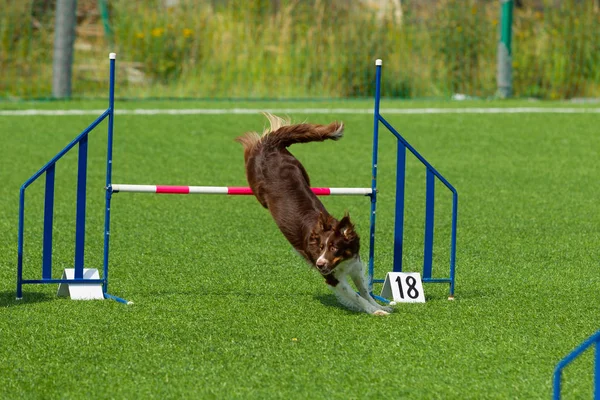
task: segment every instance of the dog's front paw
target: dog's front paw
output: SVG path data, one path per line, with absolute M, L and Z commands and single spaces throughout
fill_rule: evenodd
M 381 306 L 381 310 L 382 310 L 388 313 L 391 313 L 395 310 L 391 307 L 385 306 Z
M 373 315 L 380 316 L 389 315 L 389 312 L 386 311 L 382 309 L 378 310 L 377 310 L 373 312 Z

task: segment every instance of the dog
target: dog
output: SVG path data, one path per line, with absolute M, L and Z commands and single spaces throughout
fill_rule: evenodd
M 343 135 L 344 124 L 336 121 L 326 125 L 303 123 L 297 124 L 265 112 L 271 126 L 260 135 L 256 132 L 248 132 L 235 139 L 244 146 L 245 169 L 248 182 L 255 196 L 263 207 L 269 210 L 279 229 L 298 253 L 323 276 L 327 285 L 331 288 L 341 304 L 350 309 L 376 315 L 387 315 L 393 310 L 389 307 L 380 306 L 370 295 L 365 276 L 365 268 L 359 257 L 360 239 L 347 212 L 340 221 L 330 215 L 322 203 L 311 190 L 309 177 L 304 167 L 286 148 L 293 144 L 329 140 L 339 140 Z M 348 277 L 352 279 L 358 291 L 354 291 L 348 282 Z

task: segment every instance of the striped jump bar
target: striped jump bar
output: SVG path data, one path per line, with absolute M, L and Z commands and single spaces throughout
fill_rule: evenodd
M 113 193 L 123 192 L 144 193 L 169 194 L 215 194 L 238 195 L 253 195 L 253 191 L 248 187 L 205 186 L 176 186 L 152 185 L 112 184 L 111 187 Z M 317 196 L 341 195 L 355 195 L 368 196 L 372 194 L 372 188 L 310 188 Z

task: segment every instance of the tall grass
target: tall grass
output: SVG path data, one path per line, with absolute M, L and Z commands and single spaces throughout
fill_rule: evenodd
M 47 96 L 51 91 L 51 57 L 53 28 L 51 24 L 53 17 L 42 8 L 36 6 L 33 1 L 29 0 L 18 1 L 0 0 L 0 53 L 0 70 L 3 74 L 0 78 L 0 98 L 9 98 L 13 96 L 28 97 L 40 97 Z
M 519 95 L 540 97 L 553 99 L 592 96 L 597 98 L 600 94 L 600 42 L 596 39 L 600 33 L 600 12 L 591 1 L 568 1 L 559 3 L 551 14 L 532 9 L 524 11 L 516 21 L 514 28 L 514 51 L 515 85 Z
M 423 2 L 405 2 L 401 20 L 358 2 L 335 0 L 292 1 L 232 0 L 223 2 L 182 0 L 175 7 L 166 7 L 162 0 L 139 1 L 115 0 L 110 2 L 110 23 L 113 33 L 112 38 L 79 36 L 76 45 L 74 95 L 80 97 L 103 96 L 106 52 L 116 50 L 119 54 L 119 95 L 130 97 L 263 98 L 348 98 L 369 96 L 372 92 L 374 58 L 383 58 L 386 68 L 384 95 L 405 98 L 448 97 L 457 92 L 480 97 L 494 96 L 496 88 L 496 55 L 500 11 L 497 3 L 477 0 L 439 0 Z M 514 91 L 516 96 L 549 99 L 600 96 L 600 42 L 596 40 L 600 25 L 600 14 L 591 1 L 566 0 L 541 7 L 515 10 L 513 43 Z M 0 0 L 8 5 L 7 12 L 0 14 L 0 67 L 7 73 L 0 77 L 0 96 L 43 97 L 50 94 L 53 17 L 46 12 L 41 23 L 32 17 L 32 1 L 13 2 Z M 80 0 L 80 5 L 94 1 Z

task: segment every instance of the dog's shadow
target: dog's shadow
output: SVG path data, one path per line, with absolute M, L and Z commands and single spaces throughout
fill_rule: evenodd
M 338 300 L 334 294 L 318 294 L 320 295 L 315 295 L 315 299 L 321 302 L 324 306 L 337 309 L 344 312 L 349 315 L 354 315 L 358 313 L 343 306 Z
M 28 292 L 21 300 L 17 300 L 16 296 L 14 291 L 4 291 L 0 293 L 0 308 L 6 308 L 35 303 L 39 303 L 48 301 L 52 301 L 55 297 L 45 293 L 35 292 Z

